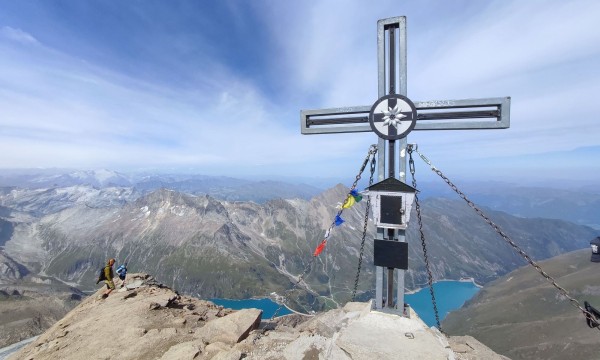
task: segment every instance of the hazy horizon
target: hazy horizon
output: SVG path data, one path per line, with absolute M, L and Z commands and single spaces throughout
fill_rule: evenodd
M 135 183 L 145 177 L 175 176 L 185 180 L 199 177 L 214 178 L 226 178 L 249 181 L 273 181 L 299 185 L 303 184 L 324 190 L 340 184 L 350 187 L 355 180 L 358 169 L 352 174 L 341 175 L 337 177 L 301 176 L 295 176 L 282 174 L 274 175 L 255 175 L 206 173 L 199 170 L 181 171 L 169 171 L 165 169 L 155 170 L 147 169 L 127 171 L 102 168 L 90 169 L 62 168 L 16 168 L 10 169 L 0 168 L 0 181 L 6 181 L 6 178 L 24 176 L 32 177 L 36 175 L 45 176 L 71 175 L 78 172 L 100 172 L 107 171 L 116 173 Z M 579 191 L 594 193 L 600 193 L 599 180 L 595 179 L 566 179 L 559 177 L 527 178 L 517 177 L 491 178 L 473 178 L 459 174 L 445 172 L 441 169 L 458 187 L 487 186 L 534 187 Z M 424 187 L 451 190 L 444 181 L 419 159 L 416 159 L 416 174 L 417 184 Z M 363 173 L 357 187 L 362 190 L 368 186 L 369 173 L 367 168 Z M 412 178 L 409 173 L 405 183 L 412 184 Z M 5 184 L 0 183 L 0 186 L 20 186 L 16 183 Z M 373 180 L 377 183 L 377 173 Z

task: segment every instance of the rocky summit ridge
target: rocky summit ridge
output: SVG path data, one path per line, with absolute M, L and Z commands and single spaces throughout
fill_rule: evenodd
M 273 319 L 261 319 L 262 311 L 257 309 L 234 310 L 226 309 L 211 302 L 181 295 L 146 274 L 130 274 L 127 286 L 114 292 L 106 299 L 101 299 L 102 289 L 86 299 L 34 341 L 8 359 L 61 359 L 205 359 L 222 360 L 255 359 L 429 359 L 466 359 L 508 359 L 495 353 L 472 337 L 446 337 L 434 328 L 428 328 L 412 310 L 409 318 L 380 312 L 372 311 L 370 303 L 351 302 L 340 308 L 310 316 L 294 314 Z

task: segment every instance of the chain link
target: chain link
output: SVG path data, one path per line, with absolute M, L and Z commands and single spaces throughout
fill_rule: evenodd
M 369 148 L 369 149 L 368 153 L 363 162 L 359 171 L 351 188 L 351 191 L 355 189 L 359 180 L 360 180 L 365 168 L 368 163 L 370 158 L 375 156 L 378 150 L 377 146 L 373 143 Z M 371 177 L 374 171 L 375 167 L 375 166 L 372 161 L 371 166 Z
M 447 335 L 442 329 L 433 286 L 433 275 L 431 271 L 423 229 L 423 225 L 419 200 L 418 195 L 418 190 L 415 193 L 415 206 L 418 222 L 418 228 L 424 256 L 425 265 L 428 276 L 428 284 L 437 325 L 438 328 L 442 334 Z M 416 145 L 408 144 L 407 148 L 409 155 L 409 169 L 412 176 L 412 184 L 413 188 L 417 189 L 417 184 L 415 174 L 415 168 L 412 154 L 413 152 L 413 146 L 416 150 Z
M 419 152 L 416 147 L 415 150 L 422 160 L 430 166 L 431 170 L 437 174 L 479 215 L 483 218 L 485 222 L 489 225 L 514 249 L 533 267 L 549 282 L 566 298 L 569 300 L 572 305 L 582 311 L 584 315 L 594 323 L 596 324 L 600 324 L 595 318 L 595 316 L 582 307 L 578 300 L 572 297 L 564 288 L 557 284 L 555 279 L 548 274 L 523 250 L 506 234 L 475 205 L 472 201 L 468 199 L 466 195 L 458 189 L 456 185 L 431 163 L 429 159 Z M 595 328 L 600 330 L 600 326 Z
M 358 286 L 364 252 L 364 249 L 366 237 L 368 222 L 370 207 L 370 197 L 368 197 L 366 205 L 364 223 L 362 236 L 360 250 L 358 265 L 357 273 L 355 279 L 354 286 L 352 294 L 352 301 L 355 301 L 355 298 Z M 376 160 L 373 155 L 370 166 L 370 171 L 369 188 L 373 183 L 374 174 L 376 166 Z
M 305 276 L 309 274 L 313 264 L 316 260 L 317 256 L 313 256 L 311 260 L 297 280 L 291 288 L 285 291 L 279 307 L 276 310 L 270 320 L 272 321 L 278 314 L 285 305 L 287 298 L 290 293 L 298 288 L 300 284 L 303 280 Z M 350 191 L 355 189 L 371 157 L 375 158 L 375 154 L 377 153 L 378 149 L 376 145 L 372 144 L 369 148 L 368 153 L 365 158 L 357 175 L 351 187 Z M 331 231 L 335 225 L 335 219 L 329 227 L 325 234 L 325 241 L 330 236 Z M 343 207 L 337 212 L 337 216 L 341 216 L 343 212 Z M 371 167 L 371 171 L 374 172 L 374 166 L 372 163 Z

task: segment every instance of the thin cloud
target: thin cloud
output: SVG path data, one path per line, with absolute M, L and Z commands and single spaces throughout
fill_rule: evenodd
M 61 34 L 69 34 L 67 41 L 80 51 L 39 42 L 30 28 L 0 27 L 0 104 L 0 152 L 14 154 L 0 159 L 0 167 L 31 166 L 153 168 L 176 166 L 229 174 L 278 173 L 327 176 L 354 174 L 369 145 L 378 141 L 372 133 L 305 136 L 299 134 L 299 111 L 303 109 L 372 104 L 377 98 L 376 22 L 379 18 L 408 15 L 408 88 L 411 99 L 422 100 L 512 96 L 511 129 L 498 131 L 411 132 L 409 142 L 417 142 L 443 163 L 566 150 L 598 144 L 599 131 L 595 121 L 595 103 L 600 90 L 596 60 L 600 54 L 600 33 L 593 18 L 600 8 L 594 1 L 542 2 L 497 1 L 478 3 L 463 0 L 447 7 L 443 1 L 405 1 L 399 9 L 397 1 L 382 1 L 376 6 L 358 1 L 349 3 L 334 0 L 314 2 L 251 2 L 251 11 L 229 2 L 219 15 L 239 19 L 230 33 L 220 33 L 211 26 L 216 19 L 200 19 L 197 29 L 189 13 L 181 26 L 177 7 L 144 38 L 144 27 L 156 25 L 164 6 L 136 8 L 126 35 L 118 33 L 116 26 L 106 38 L 98 33 L 80 35 L 68 24 L 61 24 Z M 265 28 L 252 34 L 261 38 L 233 39 L 251 25 Z M 125 43 L 113 44 L 108 39 L 130 36 Z M 253 40 L 251 48 L 239 42 Z M 130 46 L 142 52 L 124 52 Z
M 467 87 L 476 87 L 486 82 L 517 75 L 527 78 L 528 73 L 600 53 L 600 32 L 597 27 L 597 14 L 600 10 L 600 3 L 587 1 L 556 2 L 549 6 L 540 6 L 539 2 L 521 2 L 495 3 L 485 12 L 466 20 L 462 27 L 451 29 L 439 38 L 438 45 L 424 63 L 419 64 L 420 70 L 417 83 L 436 83 L 439 91 L 459 91 Z M 443 81 L 437 81 L 433 76 L 445 75 Z
M 50 48 L 39 48 L 32 52 L 14 49 L 8 44 L 0 44 L 15 55 L 0 60 L 0 77 L 3 87 L 0 93 L 0 105 L 4 110 L 0 122 L 2 126 L 0 151 L 16 155 L 0 159 L 1 167 L 112 167 L 127 168 L 177 166 L 216 167 L 223 169 L 232 169 L 241 164 L 259 163 L 265 166 L 296 161 L 299 147 L 305 147 L 304 155 L 316 157 L 324 149 L 331 148 L 311 146 L 313 139 L 303 139 L 298 135 L 296 110 L 291 114 L 279 106 L 274 106 L 255 85 L 238 78 L 219 67 L 205 73 L 202 85 L 192 91 L 161 87 L 89 64 Z M 282 119 L 292 119 L 294 124 L 288 127 Z
M 20 29 L 13 28 L 8 26 L 4 26 L 0 28 L 0 36 L 4 37 L 13 41 L 25 44 L 39 44 L 38 40 L 30 34 Z

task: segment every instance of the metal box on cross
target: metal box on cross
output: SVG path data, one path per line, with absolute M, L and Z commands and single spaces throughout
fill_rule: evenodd
M 393 177 L 390 177 L 369 187 L 368 188 L 368 195 L 372 204 L 374 222 L 377 227 L 393 229 L 406 229 L 409 221 L 413 202 L 415 197 L 416 189 Z

